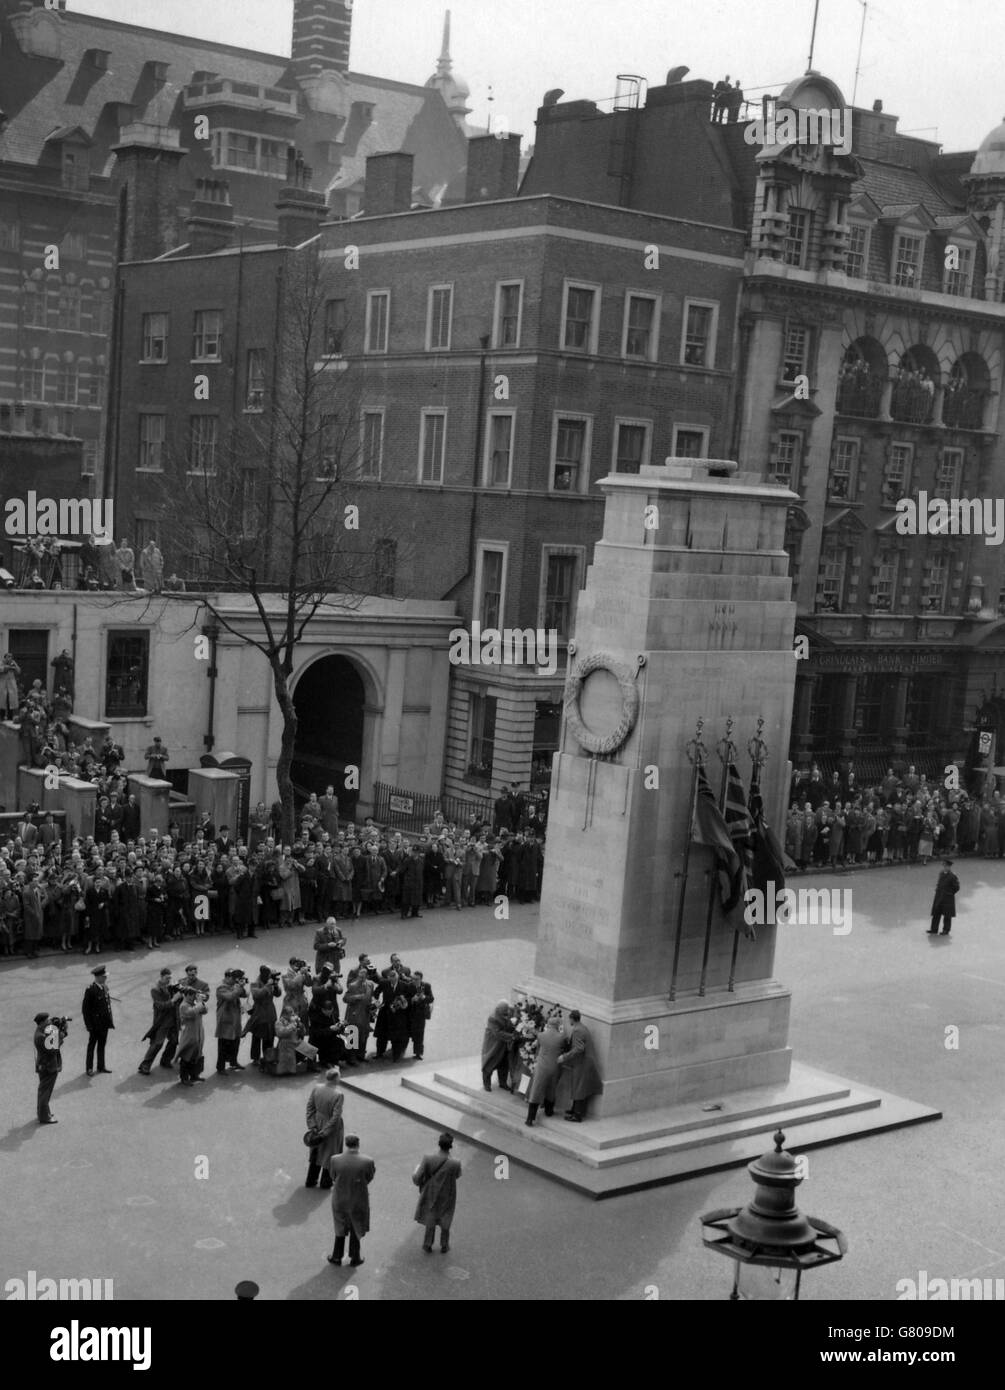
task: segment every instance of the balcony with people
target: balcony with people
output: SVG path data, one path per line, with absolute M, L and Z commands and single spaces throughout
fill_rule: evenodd
M 884 389 L 887 377 L 885 357 L 879 343 L 861 339 L 846 349 L 839 372 L 836 408 L 839 414 L 875 419 L 880 416 Z
M 980 430 L 984 428 L 986 404 L 989 393 L 989 372 L 982 358 L 977 353 L 966 353 L 954 363 L 945 387 L 942 412 L 942 423 L 952 429 Z
M 905 352 L 894 376 L 890 406 L 890 413 L 894 421 L 915 425 L 928 425 L 934 422 L 936 394 L 940 382 L 938 362 L 930 351 L 915 347 Z

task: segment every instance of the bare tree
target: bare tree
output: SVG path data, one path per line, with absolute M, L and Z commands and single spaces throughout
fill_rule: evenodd
M 350 485 L 360 476 L 359 415 L 355 376 L 346 359 L 325 354 L 325 304 L 338 291 L 334 275 L 324 267 L 315 244 L 286 258 L 276 302 L 281 306 L 259 414 L 242 414 L 224 439 L 214 442 L 197 431 L 189 438 L 186 461 L 170 470 L 159 507 L 165 548 L 186 578 L 211 594 L 220 591 L 249 595 L 258 625 L 238 624 L 226 616 L 221 602 L 209 595 L 204 602 L 214 622 L 266 657 L 282 719 L 282 743 L 276 770 L 285 839 L 293 837 L 295 810 L 292 770 L 298 720 L 290 685 L 297 645 L 320 608 L 355 609 L 366 594 L 384 590 L 379 567 L 394 543 L 390 536 L 360 533 L 358 501 Z

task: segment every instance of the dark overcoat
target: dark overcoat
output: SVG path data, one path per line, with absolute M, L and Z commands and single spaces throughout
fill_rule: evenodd
M 368 1187 L 375 1174 L 375 1163 L 370 1157 L 353 1149 L 331 1157 L 328 1166 L 333 1181 L 332 1198 L 332 1209 L 335 1237 L 342 1238 L 354 1233 L 360 1239 L 369 1232 L 370 1212 Z
M 539 1035 L 539 1043 L 527 1099 L 533 1104 L 554 1103 L 560 1073 L 559 1058 L 565 1046 L 565 1040 L 560 1030 L 547 1026 Z
M 594 1044 L 587 1028 L 581 1022 L 572 1024 L 559 1065 L 569 1068 L 572 1091 L 572 1100 L 577 1101 L 587 1099 L 601 1092 L 602 1082 L 595 1058 Z
M 440 1152 L 424 1156 L 413 1174 L 413 1182 L 421 1189 L 414 1220 L 427 1228 L 438 1224 L 443 1232 L 449 1231 L 456 1204 L 456 1183 L 462 1172 L 460 1161 Z
M 960 888 L 959 880 L 952 870 L 943 868 L 937 881 L 931 912 L 932 917 L 940 914 L 950 920 L 955 917 L 955 909 L 956 895 Z

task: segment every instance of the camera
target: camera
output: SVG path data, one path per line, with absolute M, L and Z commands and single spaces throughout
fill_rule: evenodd
M 304 960 L 292 958 L 290 962 L 291 968 L 302 971 L 307 968 Z
M 50 1016 L 49 1023 L 54 1025 L 61 1029 L 66 1029 L 71 1020 L 71 1016 Z

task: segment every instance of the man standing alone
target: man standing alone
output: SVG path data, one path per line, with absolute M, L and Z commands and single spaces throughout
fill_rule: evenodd
M 413 1182 L 421 1190 L 414 1220 L 424 1226 L 423 1251 L 432 1253 L 436 1227 L 440 1228 L 440 1253 L 447 1253 L 449 1249 L 449 1234 L 456 1203 L 456 1183 L 462 1171 L 460 1162 L 451 1157 L 452 1135 L 443 1132 L 439 1137 L 437 1154 L 423 1156 L 413 1175 Z
M 375 1175 L 375 1164 L 371 1157 L 359 1153 L 359 1136 L 346 1135 L 344 1152 L 329 1159 L 329 1169 L 333 1181 L 332 1208 L 335 1236 L 333 1252 L 327 1261 L 334 1265 L 341 1265 L 347 1235 L 349 1240 L 349 1263 L 354 1267 L 364 1264 L 360 1243 L 369 1230 L 370 1216 L 368 1187 Z
M 110 997 L 107 986 L 107 974 L 104 965 L 92 969 L 93 982 L 85 991 L 82 1003 L 82 1017 L 88 1032 L 88 1042 L 86 1054 L 86 1075 L 94 1075 L 95 1050 L 97 1053 L 97 1072 L 111 1074 L 105 1063 L 105 1048 L 108 1032 L 114 1028 Z
M 955 903 L 956 895 L 960 888 L 959 880 L 952 870 L 953 860 L 946 859 L 938 878 L 931 911 L 932 917 L 928 934 L 938 934 L 940 917 L 943 923 L 942 934 L 949 936 L 955 912 Z
M 36 1030 L 34 1036 L 35 1058 L 35 1068 L 38 1076 L 37 1117 L 39 1124 L 59 1123 L 51 1114 L 49 1103 L 57 1077 L 62 1068 L 61 1045 L 67 1031 L 65 1023 L 49 1023 L 49 1013 L 42 1012 L 35 1016 Z

